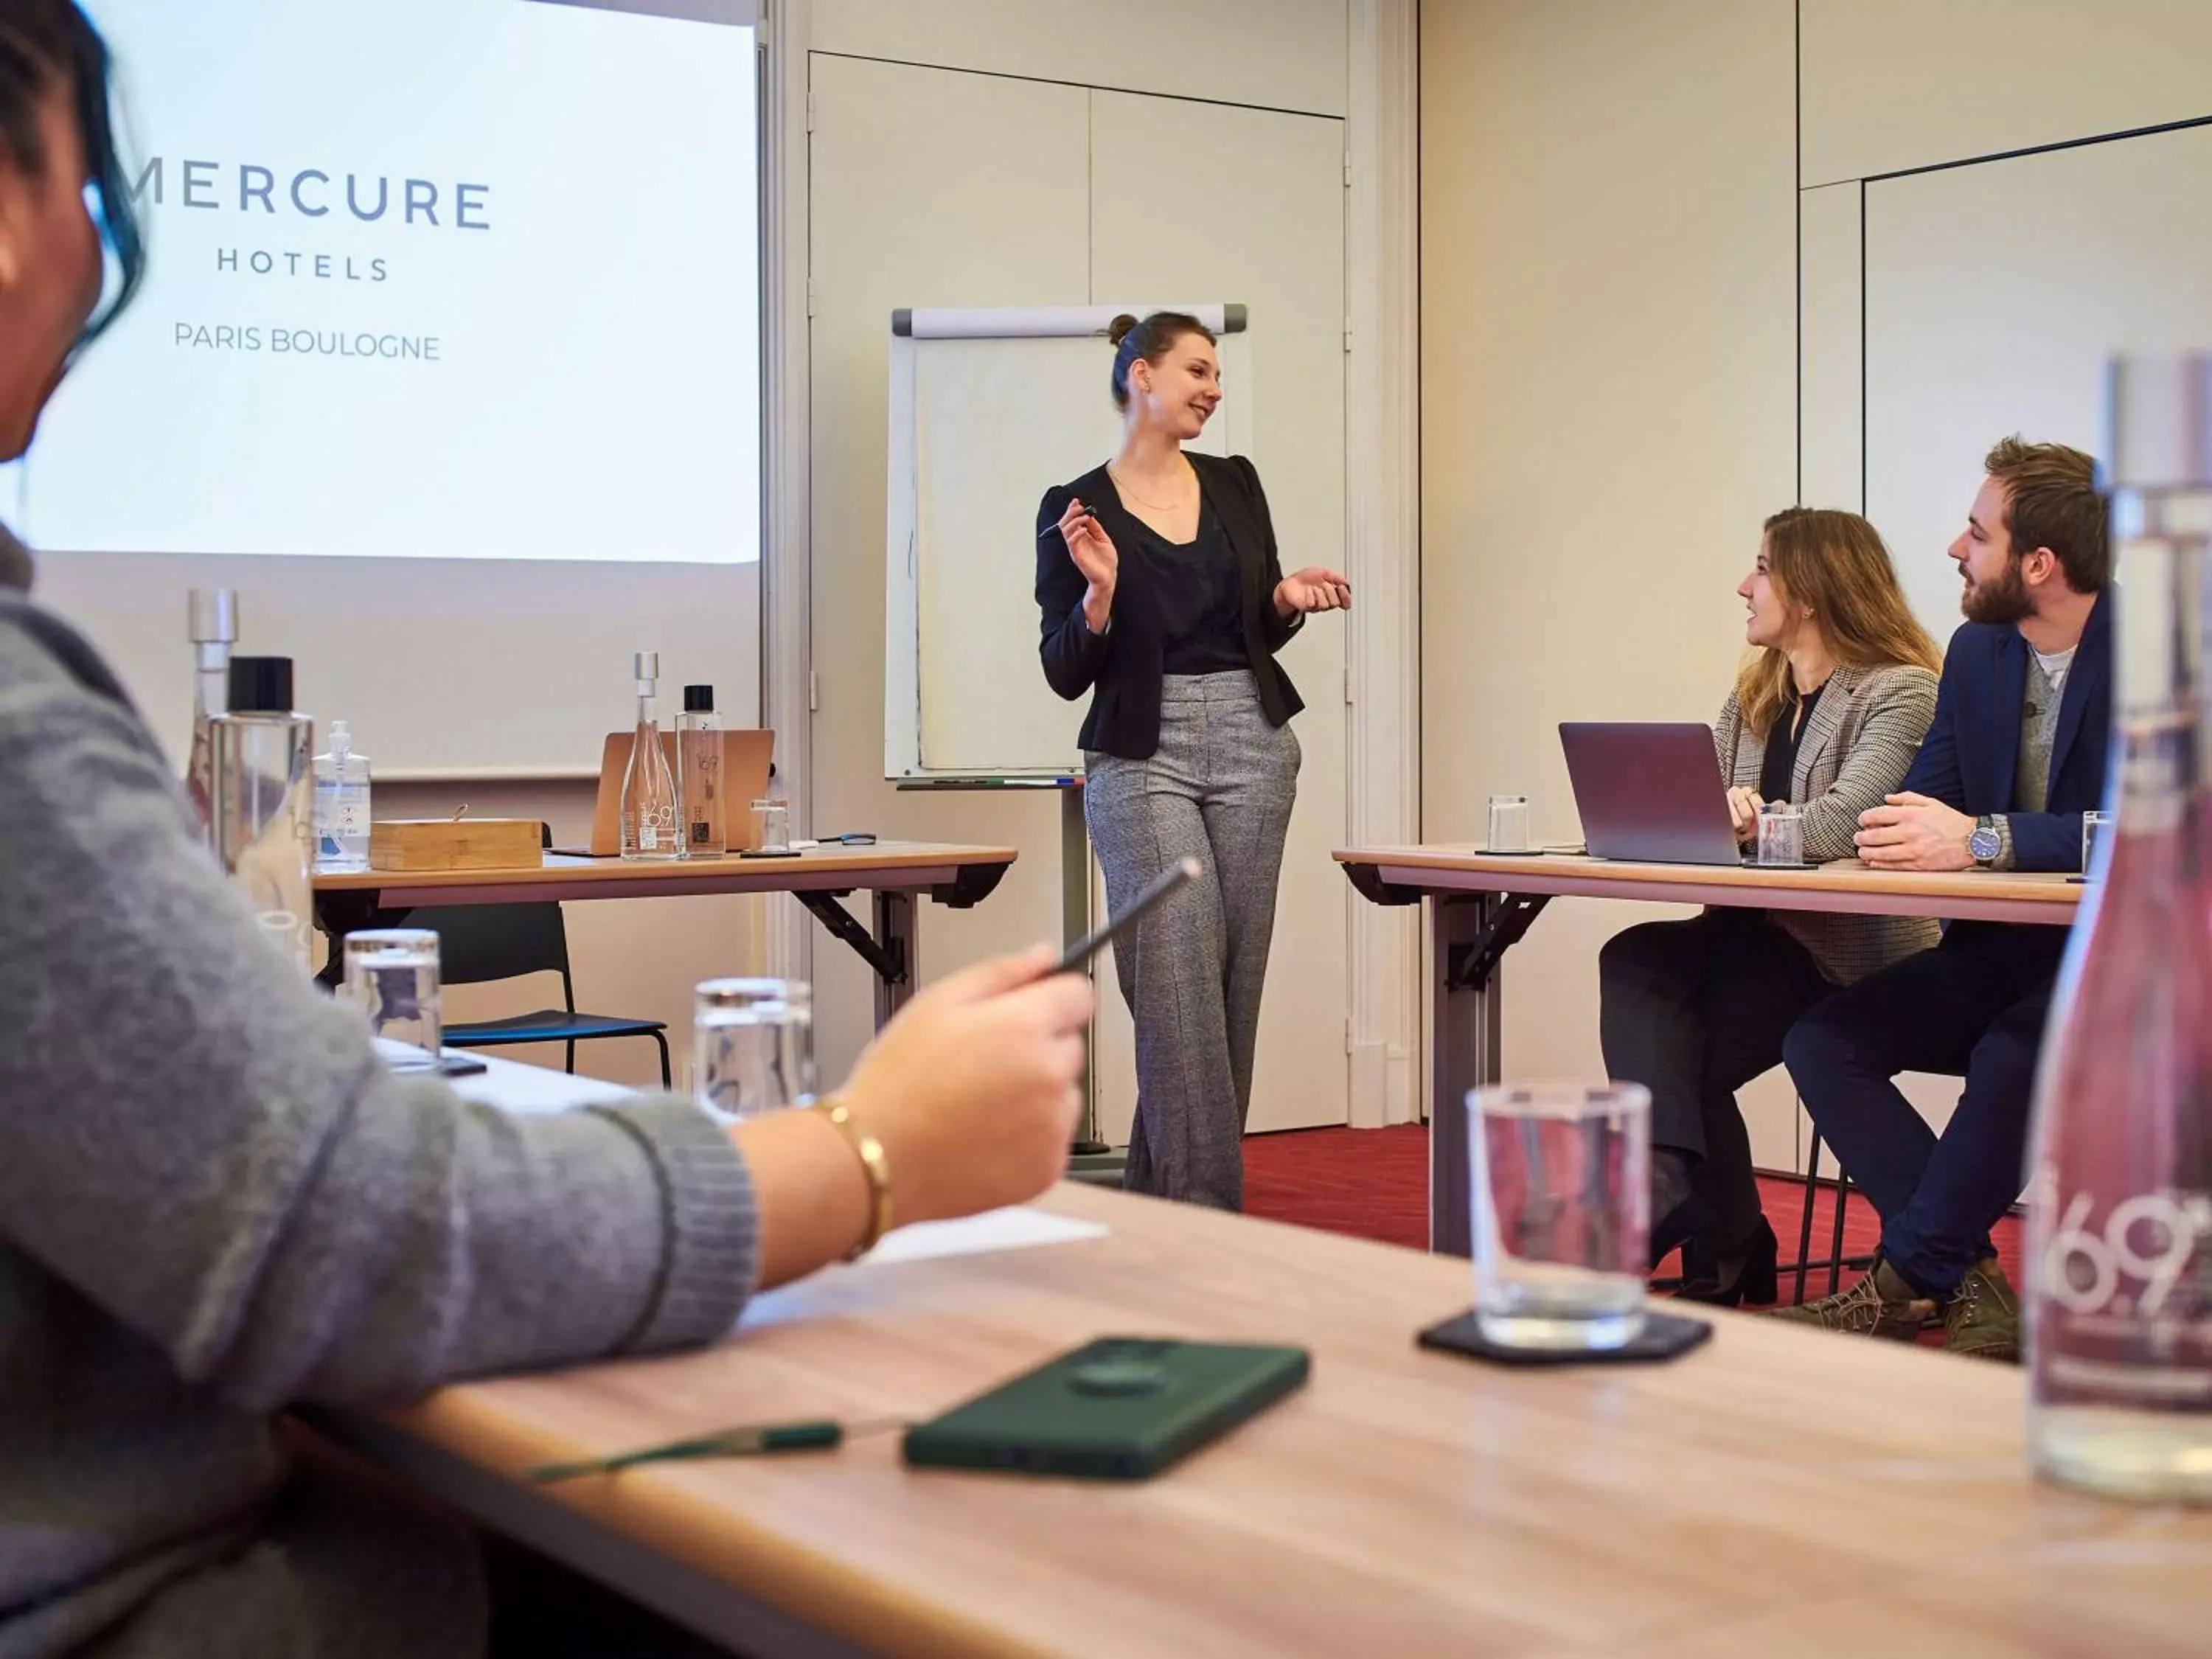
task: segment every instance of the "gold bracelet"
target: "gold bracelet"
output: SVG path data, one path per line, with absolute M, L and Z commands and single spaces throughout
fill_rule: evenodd
M 871 1250 L 891 1227 L 892 1182 L 887 1158 L 880 1142 L 853 1120 L 842 1100 L 830 1095 L 813 1102 L 811 1109 L 825 1118 L 849 1141 L 862 1164 L 871 1191 L 871 1219 L 865 1234 L 842 1260 L 854 1261 Z

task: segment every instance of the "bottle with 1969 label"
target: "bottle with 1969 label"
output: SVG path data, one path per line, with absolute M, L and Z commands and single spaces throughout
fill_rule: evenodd
M 2212 563 L 2212 358 L 2122 361 L 2112 370 L 2113 548 L 2117 559 L 2114 764 L 2106 803 L 2115 825 L 2100 842 L 2051 1006 L 2038 1086 L 2027 1262 L 2032 1455 L 2039 1474 L 2121 1497 L 2212 1502 L 2212 811 L 2205 665 Z

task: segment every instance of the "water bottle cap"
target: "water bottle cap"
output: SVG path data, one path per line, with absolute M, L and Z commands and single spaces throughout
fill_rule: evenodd
M 714 713 L 714 690 L 711 684 L 691 684 L 684 687 L 684 708 L 686 713 Z
M 191 589 L 188 597 L 188 639 L 194 644 L 234 644 L 238 635 L 236 595 L 232 589 L 205 590 Z
M 2212 488 L 2212 353 L 2118 357 L 2110 365 L 2107 386 L 2108 452 L 2112 483 L 2121 489 Z
M 290 714 L 294 709 L 293 659 L 288 657 L 233 656 L 228 664 L 228 708 L 232 714 Z

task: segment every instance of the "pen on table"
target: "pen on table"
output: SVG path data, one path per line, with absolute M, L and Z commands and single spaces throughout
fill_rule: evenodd
M 787 1452 L 833 1449 L 856 1437 L 876 1434 L 906 1426 L 905 1420 L 884 1419 L 844 1425 L 830 1419 L 738 1427 L 695 1438 L 682 1439 L 601 1458 L 543 1466 L 526 1472 L 525 1479 L 534 1484 L 551 1484 L 592 1474 L 611 1474 L 641 1464 L 708 1458 L 754 1456 Z

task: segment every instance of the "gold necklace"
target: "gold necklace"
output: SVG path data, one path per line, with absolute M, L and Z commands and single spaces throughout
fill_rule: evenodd
M 1140 503 L 1157 512 L 1170 513 L 1180 511 L 1182 505 L 1180 501 L 1171 504 L 1164 504 L 1153 501 L 1130 489 L 1123 477 L 1110 463 L 1106 470 L 1117 489 L 1133 497 Z

